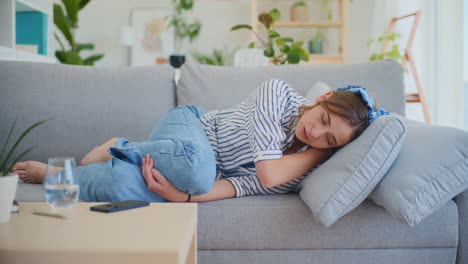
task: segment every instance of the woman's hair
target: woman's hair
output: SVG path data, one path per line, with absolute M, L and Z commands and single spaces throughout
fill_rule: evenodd
M 327 99 L 320 101 L 315 104 L 311 106 L 304 105 L 299 108 L 299 119 L 306 110 L 310 110 L 319 105 L 323 107 L 327 112 L 332 113 L 340 117 L 341 117 L 351 125 L 353 129 L 353 133 L 351 138 L 351 142 L 361 134 L 369 124 L 369 109 L 359 95 L 349 91 L 333 91 L 333 94 Z

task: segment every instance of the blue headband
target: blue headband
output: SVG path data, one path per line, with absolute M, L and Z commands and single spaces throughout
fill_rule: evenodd
M 374 99 L 368 92 L 367 89 L 360 86 L 348 85 L 350 86 L 339 88 L 338 88 L 334 91 L 349 91 L 356 94 L 360 95 L 361 98 L 365 103 L 369 110 L 369 125 L 378 117 L 382 115 L 390 115 L 390 113 L 384 109 L 383 108 L 379 108 L 374 111 L 375 106 Z

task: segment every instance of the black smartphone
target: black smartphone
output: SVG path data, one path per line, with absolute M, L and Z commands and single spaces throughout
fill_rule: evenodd
M 90 210 L 93 211 L 109 213 L 114 212 L 131 209 L 141 207 L 148 206 L 149 202 L 140 201 L 132 200 L 129 200 L 125 201 L 115 202 L 94 206 L 90 207 Z

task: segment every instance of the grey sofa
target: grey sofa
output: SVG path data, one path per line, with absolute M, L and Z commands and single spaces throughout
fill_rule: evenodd
M 265 80 L 276 78 L 286 80 L 302 94 L 317 81 L 323 81 L 335 88 L 349 84 L 359 84 L 368 88 L 376 97 L 381 106 L 401 115 L 405 115 L 403 77 L 402 67 L 391 61 L 344 65 L 298 66 L 280 66 L 257 68 L 236 68 L 194 65 L 187 64 L 182 67 L 178 84 L 174 83 L 174 70 L 168 66 L 121 68 L 113 69 L 21 62 L 0 61 L 0 135 L 5 135 L 11 122 L 19 111 L 18 130 L 22 129 L 41 119 L 54 118 L 27 136 L 24 146 L 36 145 L 38 147 L 26 158 L 46 162 L 49 156 L 72 156 L 79 160 L 93 147 L 112 137 L 124 136 L 133 141 L 146 140 L 154 123 L 169 109 L 177 105 L 196 104 L 209 110 L 226 108 L 239 102 L 253 89 Z M 468 263 L 468 191 L 465 191 L 417 226 L 413 228 L 396 220 L 382 208 L 367 200 L 327 229 L 315 222 L 309 209 L 296 194 L 244 197 L 199 204 L 198 241 L 198 263 L 361 263 L 411 263 Z M 16 199 L 20 201 L 45 201 L 41 185 L 19 183 Z

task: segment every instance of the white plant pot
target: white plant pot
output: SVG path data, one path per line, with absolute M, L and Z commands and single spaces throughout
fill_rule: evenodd
M 0 176 L 0 224 L 8 222 L 10 218 L 13 201 L 15 196 L 17 187 L 18 179 L 18 174 L 10 174 L 6 176 Z

